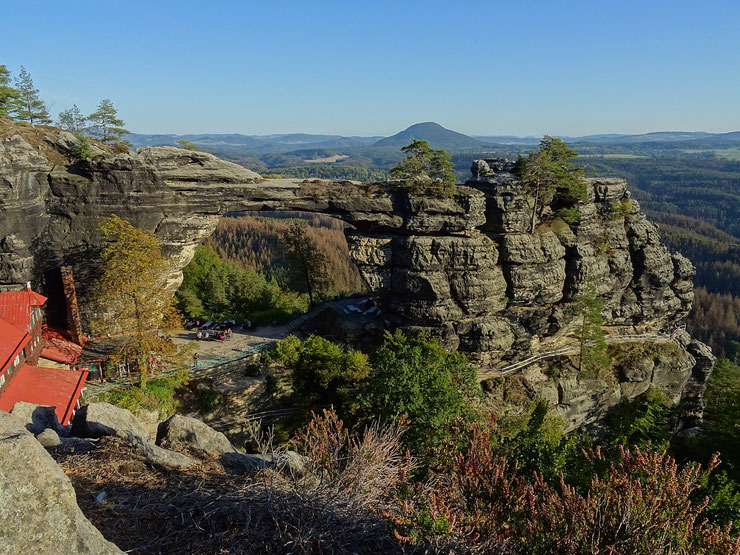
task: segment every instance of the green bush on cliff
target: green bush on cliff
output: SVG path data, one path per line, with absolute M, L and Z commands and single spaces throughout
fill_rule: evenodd
M 136 413 L 142 410 L 158 412 L 162 418 L 175 414 L 179 405 L 175 395 L 176 390 L 187 382 L 187 372 L 181 372 L 171 376 L 165 376 L 147 381 L 144 387 L 136 385 L 124 386 L 99 395 L 94 401 L 104 401 Z
M 316 411 L 333 405 L 341 418 L 350 424 L 367 424 L 378 419 L 382 421 L 397 421 L 403 414 L 409 423 L 404 441 L 407 447 L 420 452 L 437 446 L 449 436 L 451 423 L 459 418 L 466 420 L 476 414 L 476 402 L 482 397 L 475 370 L 460 352 L 448 352 L 435 340 L 425 336 L 409 337 L 398 331 L 386 334 L 384 342 L 369 358 L 357 351 L 346 349 L 321 337 L 311 336 L 302 342 L 293 335 L 275 344 L 262 358 L 265 363 L 280 362 L 294 371 L 293 384 L 296 403 L 303 408 L 304 418 L 312 410 Z
M 405 189 L 417 194 L 423 194 L 438 197 L 452 197 L 456 191 L 454 167 L 447 152 L 442 149 L 432 149 L 427 141 L 423 140 L 412 139 L 412 143 L 401 149 L 407 155 L 403 161 L 389 171 L 391 177 L 402 181 Z

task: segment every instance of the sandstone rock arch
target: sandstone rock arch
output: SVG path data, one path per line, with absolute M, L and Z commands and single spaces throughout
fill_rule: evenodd
M 580 290 L 588 274 L 596 278 L 611 323 L 656 328 L 686 315 L 691 305 L 693 267 L 684 257 L 669 254 L 653 227 L 630 198 L 624 180 L 598 179 L 590 181 L 589 200 L 580 206 L 581 220 L 575 226 L 544 224 L 533 235 L 526 232 L 528 202 L 505 160 L 476 161 L 471 179 L 450 199 L 422 198 L 383 186 L 304 180 L 264 180 L 255 173 L 205 153 L 167 147 L 145 148 L 122 154 L 101 153 L 94 160 L 69 164 L 74 137 L 55 130 L 44 135 L 44 149 L 33 145 L 18 133 L 0 141 L 0 195 L 3 217 L 0 223 L 0 287 L 15 287 L 30 279 L 42 283 L 46 271 L 66 264 L 73 267 L 84 316 L 101 240 L 96 230 L 100 221 L 112 213 L 156 233 L 176 269 L 169 281 L 176 287 L 181 269 L 224 214 L 241 211 L 292 210 L 323 213 L 343 220 L 354 226 L 347 234 L 350 252 L 389 323 L 433 333 L 450 346 L 487 358 L 501 358 L 514 346 L 517 351 L 528 350 L 532 340 L 561 332 L 566 324 L 563 308 Z

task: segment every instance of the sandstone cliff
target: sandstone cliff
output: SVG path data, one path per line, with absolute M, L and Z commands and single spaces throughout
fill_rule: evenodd
M 156 234 L 174 265 L 170 283 L 175 288 L 196 247 L 211 233 L 221 215 L 235 211 L 269 209 L 305 210 L 333 215 L 354 226 L 347 234 L 351 254 L 389 324 L 428 332 L 488 365 L 540 351 L 568 336 L 573 325 L 568 307 L 592 277 L 604 302 L 604 319 L 614 333 L 664 332 L 687 315 L 691 307 L 693 266 L 684 256 L 669 253 L 621 179 L 590 179 L 587 200 L 578 205 L 579 221 L 569 224 L 555 214 L 555 206 L 545 209 L 534 233 L 527 232 L 531 203 L 512 173 L 512 164 L 502 160 L 475 161 L 472 178 L 450 199 L 422 198 L 379 184 L 366 185 L 294 180 L 264 180 L 253 172 L 208 154 L 167 147 L 144 148 L 119 154 L 99 150 L 92 160 L 74 161 L 74 136 L 53 128 L 18 126 L 4 121 L 0 139 L 0 287 L 14 288 L 30 280 L 43 290 L 50 271 L 67 264 L 74 268 L 84 321 L 90 317 L 90 285 L 97 272 L 96 262 L 102 243 L 96 226 L 112 212 Z M 683 365 L 676 380 L 683 388 L 692 372 L 693 365 Z M 691 389 L 703 389 L 699 381 Z

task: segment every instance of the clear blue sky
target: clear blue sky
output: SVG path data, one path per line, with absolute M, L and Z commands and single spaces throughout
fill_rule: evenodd
M 65 1 L 3 0 L 0 6 L 0 61 L 15 74 L 23 64 L 55 114 L 75 103 L 85 112 L 91 112 L 101 98 L 111 98 L 130 130 L 143 133 L 234 132 L 253 134 L 296 132 L 388 135 L 419 121 L 433 121 L 468 134 L 577 135 L 601 132 L 642 132 L 662 130 L 727 131 L 740 129 L 740 2 L 704 0 L 464 1 L 250 1 L 73 0 Z

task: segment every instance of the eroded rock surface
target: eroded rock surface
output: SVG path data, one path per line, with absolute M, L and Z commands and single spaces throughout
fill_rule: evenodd
M 94 402 L 84 406 L 76 413 L 72 427 L 72 434 L 81 438 L 99 438 L 105 436 L 117 436 L 125 439 L 134 438 L 146 443 L 150 438 L 147 430 L 130 411 L 117 407 L 106 402 Z
M 257 174 L 208 154 L 169 147 L 151 147 L 121 154 L 99 152 L 92 160 L 72 161 L 73 135 L 41 126 L 31 133 L 20 129 L 0 139 L 0 287 L 16 287 L 31 279 L 42 291 L 47 272 L 63 265 L 73 266 L 84 324 L 92 318 L 91 288 L 98 271 L 99 252 L 103 244 L 97 228 L 101 220 L 113 213 L 155 233 L 174 266 L 169 285 L 176 288 L 181 279 L 181 270 L 224 213 L 249 210 L 302 210 L 332 215 L 354 226 L 346 231 L 351 254 L 388 324 L 433 334 L 449 348 L 462 350 L 485 365 L 519 359 L 572 332 L 575 317 L 570 307 L 592 278 L 604 303 L 605 324 L 634 332 L 666 332 L 691 309 L 693 266 L 684 256 L 670 253 L 629 192 L 624 179 L 589 179 L 587 199 L 577 205 L 577 222 L 560 213 L 556 204 L 544 208 L 530 233 L 531 201 L 513 173 L 513 163 L 498 159 L 475 161 L 471 179 L 451 198 L 424 198 L 387 185 L 313 180 L 264 180 Z M 644 382 L 627 377 L 619 391 L 631 395 L 644 388 Z
M 106 540 L 87 519 L 77 505 L 75 492 L 69 479 L 40 443 L 25 429 L 24 422 L 7 413 L 0 412 L 0 554 L 32 553 L 49 554 L 69 554 L 74 553 L 102 555 L 123 553 L 114 545 Z
M 564 308 L 582 291 L 588 276 L 594 279 L 603 298 L 608 324 L 658 329 L 687 315 L 691 305 L 693 267 L 683 256 L 671 254 L 631 197 L 623 179 L 591 179 L 588 200 L 579 204 L 580 221 L 569 225 L 546 210 L 534 233 L 529 233 L 530 201 L 512 173 L 512 164 L 503 160 L 481 160 L 474 162 L 472 179 L 451 198 L 422 198 L 379 184 L 366 186 L 306 180 L 263 180 L 258 174 L 208 154 L 169 147 L 149 147 L 122 154 L 102 153 L 91 160 L 72 162 L 73 135 L 45 127 L 32 138 L 19 131 L 0 140 L 0 195 L 5 216 L 0 224 L 0 286 L 19 285 L 30 279 L 43 284 L 45 271 L 64 265 L 73 266 L 84 320 L 91 318 L 90 291 L 102 242 L 96 226 L 113 212 L 138 226 L 155 232 L 175 267 L 170 282 L 175 288 L 196 247 L 212 232 L 220 216 L 233 211 L 268 209 L 301 210 L 331 214 L 355 226 L 348 233 L 351 254 L 390 324 L 429 331 L 450 346 L 496 361 L 514 345 L 519 353 L 529 348 L 532 337 L 556 334 L 567 327 Z
M 201 421 L 194 418 L 178 415 L 174 415 L 158 425 L 156 444 L 184 444 L 198 449 L 209 455 L 218 456 L 228 453 L 236 453 L 236 449 L 224 434 L 213 429 Z

